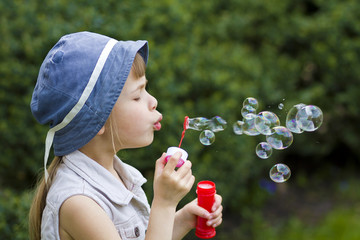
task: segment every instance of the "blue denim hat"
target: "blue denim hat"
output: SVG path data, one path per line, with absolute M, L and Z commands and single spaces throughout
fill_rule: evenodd
M 135 55 L 139 52 L 147 64 L 148 54 L 148 46 L 147 41 L 118 41 L 103 35 L 89 32 L 80 32 L 63 36 L 48 53 L 41 66 L 31 102 L 31 110 L 35 118 L 42 124 L 49 124 L 51 128 L 47 135 L 44 162 L 45 168 L 52 143 L 55 156 L 62 156 L 70 153 L 80 148 L 89 142 L 99 131 L 103 127 L 111 112 L 120 94 L 131 69 Z

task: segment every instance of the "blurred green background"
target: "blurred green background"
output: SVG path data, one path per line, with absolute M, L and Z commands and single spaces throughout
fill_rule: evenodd
M 39 68 L 46 54 L 62 35 L 79 31 L 92 31 L 123 40 L 145 39 L 149 41 L 150 53 L 147 74 L 149 90 L 159 101 L 158 109 L 163 113 L 162 130 L 158 132 L 152 145 L 143 149 L 130 150 L 118 153 L 122 159 L 138 168 L 150 180 L 144 186 L 150 201 L 152 197 L 152 180 L 155 160 L 170 146 L 179 144 L 184 116 L 209 118 L 218 115 L 227 120 L 229 126 L 225 131 L 216 133 L 216 142 L 210 146 L 201 145 L 196 131 L 187 131 L 182 147 L 188 151 L 196 181 L 208 179 L 216 182 L 218 192 L 223 198 L 223 224 L 217 230 L 216 239 L 238 239 L 265 240 L 280 239 L 345 240 L 360 239 L 360 181 L 359 177 L 360 161 L 360 87 L 360 3 L 356 0 L 211 0 L 201 1 L 179 0 L 85 0 L 74 1 L 66 0 L 43 1 L 37 0 L 0 0 L 0 239 L 27 239 L 27 215 L 37 174 L 41 173 L 45 137 L 48 127 L 39 125 L 31 115 L 29 104 Z M 259 110 L 269 110 L 277 113 L 284 125 L 287 111 L 295 104 L 300 103 L 318 105 L 324 113 L 324 122 L 318 131 L 294 135 L 294 142 L 288 149 L 277 151 L 266 161 L 255 156 L 255 147 L 264 137 L 237 136 L 232 131 L 232 124 L 241 118 L 242 101 L 249 96 L 257 98 L 260 104 Z M 276 185 L 268 178 L 268 170 L 279 161 L 287 164 L 293 172 L 288 182 Z M 179 207 L 195 197 L 195 186 Z M 185 239 L 197 239 L 192 231 Z M 277 107 L 279 103 L 285 104 L 281 111 Z

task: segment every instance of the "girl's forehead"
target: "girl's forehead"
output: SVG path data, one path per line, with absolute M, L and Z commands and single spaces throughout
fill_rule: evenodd
M 126 82 L 125 83 L 123 90 L 124 91 L 131 92 L 129 93 L 135 92 L 143 88 L 145 88 L 148 81 L 145 77 L 145 76 L 138 78 L 132 77 L 134 76 L 129 75 L 129 76 Z

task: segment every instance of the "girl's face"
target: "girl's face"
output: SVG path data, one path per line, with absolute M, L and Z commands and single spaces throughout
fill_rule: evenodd
M 160 130 L 161 126 L 160 122 L 162 119 L 162 115 L 156 110 L 157 104 L 157 100 L 145 90 L 147 82 L 145 76 L 138 78 L 136 78 L 131 70 L 130 74 L 114 107 L 112 114 L 112 118 L 115 122 L 114 126 L 116 126 L 114 139 L 116 142 L 116 147 L 120 149 L 143 147 L 152 143 L 154 135 L 154 131 Z

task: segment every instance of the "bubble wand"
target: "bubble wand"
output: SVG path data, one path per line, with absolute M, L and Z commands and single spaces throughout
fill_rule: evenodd
M 185 135 L 185 132 L 188 127 L 188 121 L 189 117 L 187 116 L 185 116 L 183 127 L 183 130 L 180 142 L 178 147 L 170 147 L 168 148 L 166 153 L 165 162 L 167 163 L 170 157 L 177 152 L 181 152 L 182 154 L 182 155 L 178 162 L 176 166 L 178 168 L 182 166 L 185 162 L 187 160 L 188 154 L 186 151 L 181 148 L 181 146 L 183 139 Z
M 183 139 L 185 135 L 185 131 L 187 130 L 189 122 L 188 123 L 189 117 L 187 116 L 185 116 L 183 127 L 183 129 L 180 142 L 179 144 L 179 148 L 181 148 L 181 146 Z

